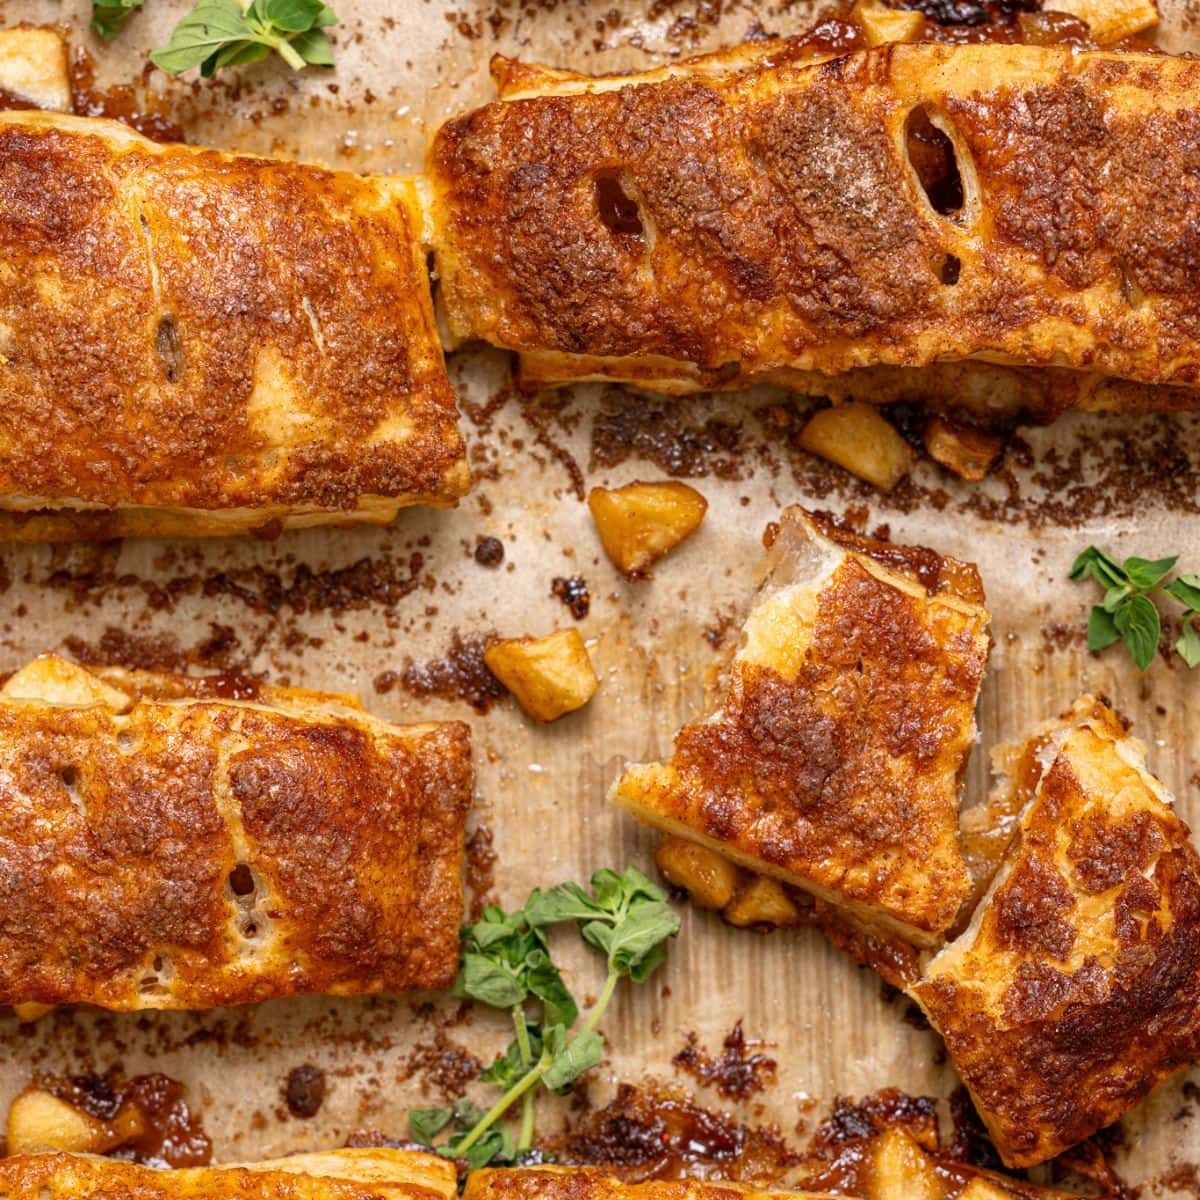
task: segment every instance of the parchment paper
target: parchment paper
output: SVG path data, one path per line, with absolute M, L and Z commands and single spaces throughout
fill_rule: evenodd
M 997 740 L 1016 738 L 1090 688 L 1106 692 L 1130 718 L 1187 820 L 1200 827 L 1200 676 L 1160 661 L 1141 679 L 1120 652 L 1088 656 L 1080 637 L 1093 591 L 1066 582 L 1071 559 L 1088 542 L 1150 557 L 1182 552 L 1187 570 L 1200 570 L 1200 419 L 1068 417 L 1050 429 L 1028 430 L 999 473 L 978 486 L 959 483 L 928 461 L 889 499 L 788 447 L 795 414 L 779 391 L 667 402 L 589 386 L 536 403 L 512 395 L 503 355 L 465 350 L 451 360 L 480 481 L 457 512 L 406 511 L 391 528 L 293 533 L 278 540 L 4 549 L 0 670 L 53 647 L 100 655 L 135 651 L 148 662 L 185 654 L 205 666 L 237 666 L 302 686 L 356 691 L 386 719 L 462 718 L 474 726 L 479 820 L 494 830 L 498 898 L 518 904 L 531 888 L 633 861 L 649 871 L 655 838 L 602 800 L 621 761 L 664 754 L 678 725 L 701 711 L 706 678 L 735 639 L 766 523 L 793 501 L 842 513 L 981 565 L 996 641 L 980 709 L 982 741 L 971 762 L 966 803 L 979 803 L 988 787 L 987 752 Z M 336 72 L 294 75 L 270 62 L 207 85 L 149 80 L 192 141 L 305 157 L 357 170 L 415 170 L 429 124 L 491 96 L 486 60 L 497 50 L 582 69 L 622 69 L 738 39 L 755 26 L 788 33 L 811 23 L 811 2 L 764 9 L 738 0 L 496 0 L 340 0 Z M 453 1004 L 430 996 L 374 1000 L 304 1000 L 202 1014 L 57 1013 L 29 1030 L 0 1020 L 0 1105 L 37 1071 L 160 1070 L 185 1082 L 223 1160 L 335 1145 L 360 1126 L 404 1137 L 406 1107 L 442 1099 L 413 1056 Z M 670 1061 L 688 1030 L 713 1049 L 740 1017 L 748 1036 L 766 1039 L 779 1065 L 777 1083 L 753 1101 L 754 1118 L 790 1130 L 819 1116 L 838 1095 L 860 1096 L 885 1086 L 944 1097 L 956 1083 L 951 1068 L 937 1064 L 938 1039 L 902 1021 L 904 1002 L 883 1000 L 879 982 L 807 930 L 760 935 L 730 929 L 712 915 L 686 910 L 683 931 L 655 985 L 621 992 L 604 1024 L 611 1052 L 591 1091 L 599 1101 L 617 1080 L 676 1079 Z M 454 635 L 544 633 L 574 620 L 550 589 L 554 576 L 584 575 L 593 601 L 581 623 L 603 683 L 588 708 L 549 727 L 534 726 L 505 698 L 485 715 L 454 699 L 416 697 L 385 674 L 444 655 Z M 711 503 L 703 529 L 641 584 L 620 580 L 603 556 L 568 462 L 578 463 L 586 487 L 709 467 L 695 482 Z M 91 37 L 81 0 L 6 0 L 2 21 L 71 22 L 73 42 L 95 55 L 99 88 L 130 81 L 185 7 L 179 0 L 150 0 L 111 47 Z M 1200 1160 L 1200 1119 L 1189 1111 L 1184 1076 L 1162 1087 L 1128 1119 L 1118 1167 L 1131 1183 L 1161 1179 L 1176 1162 Z M 307 1061 L 327 1069 L 330 1090 L 316 1118 L 290 1118 L 280 1092 L 288 1070 Z M 503 1023 L 479 1014 L 442 1035 L 486 1060 L 507 1038 Z M 645 451 L 608 466 L 591 462 L 595 423 L 635 430 Z M 1167 2 L 1161 41 L 1189 45 L 1200 4 Z M 498 570 L 477 565 L 472 551 L 483 534 L 502 539 L 506 558 Z M 577 957 L 571 981 L 582 995 L 599 986 L 597 963 Z

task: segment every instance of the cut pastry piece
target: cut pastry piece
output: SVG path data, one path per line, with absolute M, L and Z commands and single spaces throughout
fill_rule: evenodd
M 16 1006 L 88 1003 L 114 1010 L 207 1008 L 312 992 L 348 995 L 448 986 L 455 976 L 462 909 L 461 860 L 473 780 L 468 727 L 459 723 L 392 726 L 333 695 L 269 687 L 240 699 L 188 694 L 180 677 L 109 671 L 97 674 L 48 657 L 15 674 L 0 693 L 0 1002 Z
M 1074 369 L 1091 378 L 1067 402 L 1088 407 L 1112 402 L 1094 395 L 1100 376 L 1194 389 L 1187 404 L 1199 406 L 1200 258 L 1193 251 L 1200 179 L 1188 166 L 1200 113 L 1200 64 L 1190 58 L 1049 46 L 890 44 L 814 64 L 769 51 L 682 64 L 641 77 L 588 80 L 567 73 L 500 67 L 505 98 L 444 124 L 433 141 L 428 160 L 438 270 L 451 332 L 518 351 L 529 383 L 609 378 L 677 394 L 772 380 L 827 394 L 820 377 L 865 368 L 923 367 L 965 360 Z
M 386 523 L 405 504 L 451 505 L 468 489 L 469 473 L 435 327 L 413 182 L 152 142 L 116 122 L 34 112 L 0 114 L 0 540 L 36 541 L 140 535 L 213 535 L 352 521 Z
M 766 1200 L 770 1197 L 821 1200 L 819 1194 L 729 1182 L 698 1179 L 655 1180 L 633 1183 L 624 1181 L 605 1168 L 538 1166 L 520 1169 L 481 1169 L 468 1175 L 463 1200 Z
M 0 1193 L 14 1200 L 107 1200 L 119 1196 L 137 1196 L 141 1200 L 379 1200 L 453 1200 L 458 1195 L 454 1165 L 436 1155 L 387 1149 L 345 1149 L 234 1166 L 161 1170 L 118 1160 L 63 1153 L 23 1155 L 0 1159 Z
M 938 1029 L 1000 1153 L 1010 1166 L 1026 1166 L 1051 1158 L 1119 1118 L 1161 1080 L 1200 1055 L 1200 860 L 1164 789 L 1145 768 L 1144 750 L 1104 701 L 1083 697 L 1063 719 L 1032 737 L 1015 757 L 999 808 L 1021 812 L 1013 841 L 968 929 L 934 958 L 912 992 Z
M 974 708 L 989 649 L 988 618 L 977 570 L 928 550 L 891 545 L 847 533 L 794 507 L 786 511 L 766 561 L 767 579 L 744 626 L 742 643 L 731 662 L 723 703 L 708 719 L 679 732 L 670 762 L 634 766 L 615 784 L 610 798 L 650 825 L 706 845 L 749 869 L 811 892 L 861 931 L 931 947 L 953 923 L 971 885 L 958 843 L 957 817 L 962 773 L 975 735 Z
M 41 109 L 70 112 L 72 101 L 66 42 L 56 29 L 18 26 L 0 30 L 0 109 Z

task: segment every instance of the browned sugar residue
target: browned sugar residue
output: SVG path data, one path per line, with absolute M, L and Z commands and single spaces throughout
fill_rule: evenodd
M 713 417 L 700 424 L 689 421 L 689 405 L 674 399 L 659 402 L 615 386 L 605 391 L 593 422 L 590 459 L 591 469 L 615 467 L 632 457 L 649 460 L 672 476 L 696 477 L 708 475 L 726 479 L 743 478 L 741 425 L 732 418 Z
M 464 637 L 454 629 L 449 647 L 441 657 L 424 661 L 408 660 L 396 680 L 410 695 L 420 699 L 435 697 L 465 702 L 482 714 L 487 712 L 507 691 L 486 665 L 483 657 L 489 641 L 488 634 L 472 634 Z M 376 690 L 387 691 L 389 687 L 380 687 L 382 676 L 376 679 Z
M 740 1019 L 723 1041 L 721 1054 L 713 1058 L 700 1046 L 695 1033 L 689 1033 L 684 1047 L 672 1059 L 673 1065 L 694 1077 L 702 1086 L 715 1088 L 722 1097 L 733 1100 L 745 1100 L 775 1082 L 777 1065 L 775 1060 L 761 1053 L 748 1053 L 747 1042 Z M 751 1042 L 751 1046 L 763 1043 Z
M 116 571 L 113 556 L 98 552 L 81 566 L 58 568 L 36 583 L 69 594 L 76 604 L 99 603 L 116 593 L 140 591 L 149 610 L 171 611 L 183 597 L 232 600 L 255 612 L 273 616 L 288 608 L 296 613 L 327 612 L 335 613 L 379 607 L 392 608 L 421 585 L 426 560 L 420 550 L 403 557 L 384 555 L 363 558 L 341 568 L 317 568 L 285 559 L 278 569 L 256 565 L 226 570 L 203 570 L 156 579 Z
M 423 1042 L 413 1048 L 399 1077 L 401 1082 L 418 1076 L 423 1094 L 433 1094 L 444 1101 L 458 1099 L 465 1094 L 468 1087 L 477 1077 L 484 1064 L 465 1047 L 449 1039 L 442 1030 L 438 1029 L 431 1040 Z
M 764 1183 L 779 1179 L 802 1160 L 774 1128 L 743 1125 L 730 1115 L 706 1110 L 677 1090 L 665 1088 L 645 1089 L 622 1083 L 611 1103 L 584 1116 L 564 1135 L 547 1146 L 563 1163 L 604 1165 L 624 1180 L 673 1179 L 694 1176 L 734 1180 L 753 1180 Z
M 474 923 L 480 919 L 484 907 L 496 901 L 495 890 L 495 867 L 498 857 L 494 847 L 494 836 L 490 826 L 480 822 L 468 837 L 465 849 L 465 879 L 470 897 L 470 921 Z
M 555 577 L 551 584 L 551 594 L 560 600 L 568 609 L 576 620 L 582 620 L 587 616 L 590 609 L 591 595 L 586 581 L 582 576 L 574 575 L 569 577 Z
M 126 1080 L 115 1067 L 104 1075 L 41 1078 L 36 1081 L 39 1086 L 99 1121 L 122 1139 L 108 1152 L 110 1156 L 158 1167 L 185 1167 L 206 1165 L 211 1161 L 212 1145 L 198 1114 L 193 1113 L 184 1097 L 184 1086 L 179 1082 L 163 1074 L 136 1075 Z
M 169 115 L 166 103 L 149 88 L 149 76 L 156 69 L 148 61 L 136 83 L 122 84 L 105 89 L 97 89 L 95 63 L 86 50 L 76 47 L 72 53 L 69 70 L 73 110 L 76 115 L 119 120 L 156 142 L 185 142 L 183 128 Z
M 90 642 L 74 634 L 64 639 L 64 648 L 80 663 L 86 665 L 120 665 L 128 668 L 182 673 L 195 666 L 211 669 L 216 668 L 227 674 L 242 674 L 247 660 L 238 653 L 242 644 L 230 626 L 210 625 L 210 635 L 193 646 L 185 648 L 173 634 L 138 635 L 116 626 L 106 626 L 98 639 Z

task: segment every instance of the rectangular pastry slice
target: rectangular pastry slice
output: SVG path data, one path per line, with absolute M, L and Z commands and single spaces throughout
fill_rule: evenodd
M 43 109 L 68 112 L 73 107 L 66 44 L 59 30 L 45 27 L 16 26 L 0 30 L 0 109 Z
M 40 112 L 0 112 L 0 540 L 36 541 L 139 535 L 213 535 L 356 520 L 384 524 L 405 504 L 451 505 L 468 489 L 469 475 L 453 396 L 438 344 L 412 180 L 358 176 L 312 166 L 151 142 L 119 123 Z
M 349 995 L 449 986 L 455 975 L 463 904 L 461 874 L 465 821 L 473 789 L 469 729 L 458 723 L 390 726 L 337 695 L 242 685 L 210 688 L 148 673 L 96 672 L 49 656 L 12 675 L 0 693 L 0 1003 L 19 1006 L 87 1003 L 114 1010 L 210 1008 L 312 992 Z
M 766 580 L 745 624 L 742 641 L 730 665 L 723 702 L 707 719 L 679 731 L 670 761 L 632 766 L 615 784 L 610 798 L 650 825 L 705 845 L 742 866 L 813 893 L 863 931 L 924 946 L 934 945 L 955 919 L 971 885 L 959 847 L 957 818 L 962 775 L 975 734 L 974 709 L 989 649 L 988 618 L 977 570 L 928 550 L 891 545 L 850 534 L 797 508 L 787 509 L 768 555 Z
M 1085 407 L 1104 376 L 1194 390 L 1200 379 L 1200 259 L 1193 234 L 1200 209 L 1200 177 L 1189 165 L 1200 147 L 1200 61 L 1158 54 L 1076 51 L 1066 46 L 898 44 L 807 62 L 784 45 L 627 78 L 597 79 L 500 63 L 501 100 L 445 123 L 432 141 L 428 161 L 438 269 L 450 330 L 518 351 L 530 383 L 602 377 L 678 394 L 766 381 L 812 387 L 823 375 L 977 361 L 1070 369 L 1095 381 L 1068 400 Z
M 1050 1158 L 1116 1120 L 1164 1078 L 1200 1055 L 1200 859 L 1163 786 L 1146 770 L 1143 748 L 1106 703 L 1090 696 L 1008 756 L 1012 768 L 999 807 L 1021 813 L 1014 838 L 988 891 L 965 932 L 934 958 L 912 991 L 943 1038 L 1000 1153 L 1010 1166 L 1027 1166 Z
M 463 1200 L 767 1200 L 776 1196 L 781 1200 L 820 1200 L 820 1194 L 744 1184 L 700 1179 L 666 1179 L 632 1183 L 623 1181 L 606 1168 L 539 1166 L 521 1169 L 485 1169 L 476 1171 L 468 1176 Z
M 141 1200 L 438 1200 L 453 1200 L 458 1195 L 454 1164 L 431 1154 L 385 1149 L 345 1149 L 240 1165 L 162 1170 L 113 1159 L 63 1153 L 21 1155 L 0 1159 L 0 1193 L 12 1200 L 113 1200 L 118 1197 L 137 1197 Z

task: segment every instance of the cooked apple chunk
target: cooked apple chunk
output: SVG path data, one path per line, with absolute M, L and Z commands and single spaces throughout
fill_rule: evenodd
M 891 491 L 911 470 L 916 457 L 913 450 L 896 429 L 876 409 L 864 403 L 852 402 L 818 410 L 800 432 L 800 444 L 803 449 L 838 465 L 882 491 Z
M 964 479 L 978 481 L 983 479 L 1003 450 L 1003 438 L 940 418 L 934 417 L 926 425 L 923 436 L 924 445 L 931 458 Z
M 526 637 L 493 641 L 484 652 L 484 659 L 489 669 L 513 694 L 526 714 L 540 721 L 549 722 L 586 704 L 600 685 L 585 644 L 577 629 L 565 629 L 540 638 Z
M 852 11 L 853 18 L 862 28 L 868 45 L 873 47 L 889 43 L 905 43 L 919 40 L 925 26 L 925 19 L 919 11 L 891 8 L 875 0 L 861 0 Z
M 694 532 L 704 519 L 708 505 L 703 495 L 688 485 L 674 481 L 646 482 L 639 481 L 614 489 L 594 488 L 589 495 L 588 502 L 602 544 L 611 561 L 627 576 L 639 576 Z
M 1151 28 L 1159 22 L 1159 14 L 1154 0 L 1056 0 L 1046 7 L 1074 16 L 1088 25 L 1092 35 L 1100 45 L 1110 45 Z
M 924 549 L 892 545 L 856 536 L 795 508 L 786 511 L 768 555 L 766 581 L 744 626 L 742 642 L 729 668 L 722 704 L 710 717 L 679 732 L 670 761 L 632 766 L 613 788 L 612 801 L 668 834 L 695 841 L 742 867 L 809 892 L 860 931 L 918 946 L 936 947 L 970 891 L 970 878 L 959 847 L 957 819 L 961 776 L 975 735 L 974 708 L 988 652 L 987 616 L 977 570 Z M 744 904 L 730 918 L 744 920 Z
M 733 899 L 739 883 L 739 870 L 734 864 L 714 851 L 693 841 L 665 834 L 661 839 L 655 853 L 655 862 L 662 874 L 673 886 L 685 889 L 695 905 L 708 909 L 724 909 Z
M 1200 859 L 1161 784 L 1146 769 L 1143 749 L 1107 704 L 1088 695 L 1055 724 L 1036 733 L 1015 757 L 998 809 L 1017 807 L 1021 818 L 995 878 L 965 932 L 933 959 L 912 992 L 938 1029 L 1004 1161 L 1017 1168 L 1048 1160 L 1118 1119 L 1160 1081 L 1194 1059 L 1200 1044 Z

